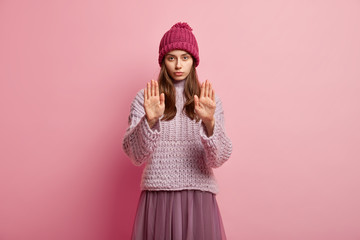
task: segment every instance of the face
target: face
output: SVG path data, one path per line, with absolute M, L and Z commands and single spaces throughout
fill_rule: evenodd
M 164 58 L 166 69 L 171 78 L 175 80 L 182 80 L 186 78 L 189 74 L 191 70 L 193 63 L 193 59 L 191 55 L 187 52 L 182 50 L 174 50 L 167 53 Z

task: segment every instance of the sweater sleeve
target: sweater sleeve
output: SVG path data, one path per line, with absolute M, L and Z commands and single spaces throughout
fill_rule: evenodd
M 161 129 L 160 125 L 160 121 L 159 119 L 151 129 L 149 126 L 143 104 L 144 100 L 144 95 L 143 90 L 140 90 L 134 99 L 131 104 L 130 111 L 128 118 L 128 126 L 122 142 L 122 147 L 125 153 L 129 156 L 131 160 L 134 165 L 138 166 L 142 164 L 147 161 L 156 148 L 157 143 L 160 136 Z
M 226 134 L 225 130 L 224 121 L 225 123 L 224 116 L 224 111 L 222 107 L 222 102 L 220 98 L 216 94 L 216 108 L 214 116 L 215 118 L 215 123 L 213 133 L 209 138 L 207 135 L 207 131 L 204 123 L 201 121 L 200 134 L 201 141 L 205 151 L 205 161 L 207 165 L 213 168 L 219 167 L 225 162 L 229 159 L 232 152 L 232 142 Z

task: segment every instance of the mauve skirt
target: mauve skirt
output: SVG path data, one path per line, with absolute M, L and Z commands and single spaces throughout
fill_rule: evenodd
M 216 195 L 210 192 L 195 190 L 183 190 L 179 191 L 142 191 L 140 197 L 134 222 L 132 232 L 132 240 L 225 240 L 226 238 L 223 224 L 218 205 L 216 199 Z

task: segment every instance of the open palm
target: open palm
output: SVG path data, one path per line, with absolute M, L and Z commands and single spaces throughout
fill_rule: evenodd
M 196 95 L 194 95 L 195 105 L 195 111 L 200 118 L 201 118 L 203 122 L 209 122 L 213 121 L 216 107 L 215 94 L 214 90 L 212 88 L 211 83 L 209 83 L 207 79 L 206 83 L 202 83 L 201 88 L 200 98 Z
M 159 89 L 158 82 L 154 80 L 151 80 L 151 84 L 147 82 L 147 88 L 144 89 L 144 107 L 146 114 L 147 119 L 151 121 L 157 120 L 159 118 L 163 115 L 165 108 L 165 96 L 162 92 L 160 96 L 159 93 Z

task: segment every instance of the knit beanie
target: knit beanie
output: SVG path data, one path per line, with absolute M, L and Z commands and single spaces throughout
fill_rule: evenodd
M 159 49 L 159 56 L 158 60 L 160 67 L 162 62 L 165 55 L 169 52 L 176 49 L 186 51 L 191 54 L 194 59 L 196 68 L 199 64 L 199 51 L 197 42 L 195 37 L 192 32 L 192 28 L 185 22 L 178 22 L 172 26 L 170 30 L 165 33 L 160 42 Z

